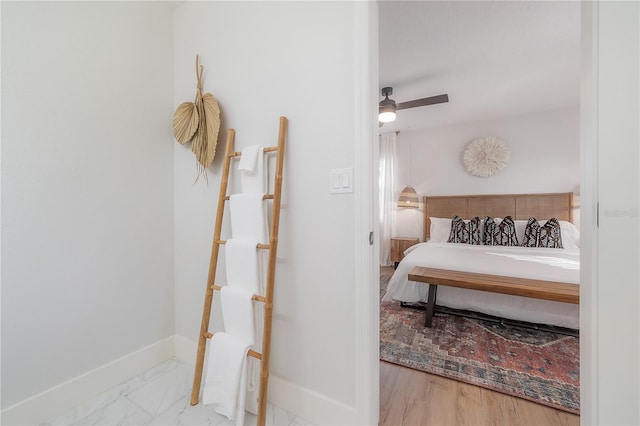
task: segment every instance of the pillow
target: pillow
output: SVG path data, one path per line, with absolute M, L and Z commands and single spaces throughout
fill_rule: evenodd
M 578 228 L 573 223 L 563 220 L 559 220 L 562 236 L 562 240 L 563 248 L 579 248 L 580 232 Z M 515 220 L 516 234 L 518 241 L 524 242 L 525 230 L 529 220 Z M 537 222 L 541 225 L 547 222 L 545 219 Z M 501 219 L 495 218 L 496 223 L 500 223 Z
M 484 227 L 482 235 L 482 244 L 489 245 L 493 245 L 493 234 L 495 230 L 496 224 L 495 219 L 487 216 L 484 220 Z
M 435 242 L 447 242 L 450 234 L 452 219 L 446 218 L 430 217 L 430 241 Z
M 516 235 L 518 240 L 519 241 L 523 241 L 525 236 L 525 230 L 528 223 L 528 221 L 526 220 L 515 220 Z
M 522 242 L 522 247 L 536 247 L 538 243 L 538 239 L 540 231 L 540 226 L 538 222 L 535 218 L 531 217 L 528 221 L 524 232 L 524 236 Z
M 524 238 L 524 234 L 526 226 L 528 221 L 526 220 L 516 220 L 514 221 L 515 225 L 515 229 L 516 235 L 518 241 L 522 241 Z M 498 225 L 500 224 L 503 219 L 497 217 L 493 219 L 497 226 Z
M 468 243 L 469 239 L 469 230 L 464 222 L 460 217 L 456 215 L 453 218 L 451 223 L 450 234 L 447 242 L 452 243 Z
M 561 231 L 563 248 L 567 249 L 580 248 L 580 232 L 579 228 L 572 223 L 567 221 L 560 220 L 559 222 Z
M 447 242 L 450 234 L 452 219 L 448 218 L 430 217 L 430 241 L 437 242 Z M 580 232 L 578 228 L 572 223 L 567 221 L 559 221 L 561 229 L 563 248 L 579 248 Z M 529 221 L 523 220 L 515 220 L 516 232 L 517 241 L 524 241 L 524 237 L 526 226 Z M 482 232 L 482 226 L 480 226 L 481 236 L 481 244 L 485 244 L 485 238 L 486 232 Z M 503 219 L 500 218 L 492 218 L 493 221 L 499 224 Z M 542 221 L 538 223 L 544 223 Z
M 476 217 L 468 221 L 464 221 L 460 217 L 456 215 L 451 222 L 450 234 L 447 242 L 452 243 L 460 243 L 477 245 L 481 244 L 481 237 L 480 233 L 481 221 L 479 217 Z
M 469 244 L 476 245 L 481 245 L 482 243 L 481 233 L 482 225 L 482 221 L 479 217 L 475 217 L 469 221 L 469 225 L 470 235 Z
M 556 218 L 551 218 L 541 227 L 540 227 L 538 239 L 538 247 L 563 248 L 560 224 Z
M 546 221 L 544 225 L 541 226 L 535 218 L 531 217 L 528 221 L 525 231 L 525 235 L 523 241 L 522 246 L 529 247 L 563 248 L 562 239 L 561 226 L 556 218 L 552 218 Z
M 516 231 L 515 223 L 511 216 L 507 216 L 499 222 L 490 217 L 486 217 L 484 223 L 485 221 L 483 236 L 483 243 L 487 245 L 518 246 L 518 241 Z

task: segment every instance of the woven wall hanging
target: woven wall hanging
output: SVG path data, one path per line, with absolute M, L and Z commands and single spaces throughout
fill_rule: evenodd
M 510 158 L 510 147 L 503 141 L 494 137 L 482 137 L 473 140 L 467 146 L 463 154 L 463 160 L 466 170 L 474 176 L 483 177 L 488 177 L 497 174 L 507 166 Z

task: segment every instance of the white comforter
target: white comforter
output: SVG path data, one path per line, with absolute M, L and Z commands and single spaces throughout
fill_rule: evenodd
M 407 250 L 404 258 L 391 278 L 383 301 L 393 300 L 407 302 L 427 301 L 428 285 L 407 280 L 407 274 L 416 265 L 444 269 L 572 283 L 579 284 L 579 249 L 560 249 L 491 246 L 429 242 L 416 245 Z M 439 286 L 437 296 L 437 304 L 451 308 L 470 310 L 506 318 L 579 329 L 579 305 L 449 287 Z

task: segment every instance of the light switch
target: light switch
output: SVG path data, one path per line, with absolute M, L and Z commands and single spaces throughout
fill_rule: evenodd
M 341 188 L 350 188 L 350 177 L 348 173 L 342 173 L 340 174 L 341 180 Z
M 342 169 L 332 169 L 330 172 L 330 193 L 353 193 L 353 188 L 352 184 L 353 180 L 353 168 L 344 168 Z
M 335 190 L 335 189 L 339 189 L 341 186 L 341 182 L 340 178 L 341 176 L 337 173 L 332 173 L 331 176 L 331 188 Z

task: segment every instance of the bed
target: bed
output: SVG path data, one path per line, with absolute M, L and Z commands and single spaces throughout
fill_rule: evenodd
M 420 266 L 484 274 L 489 274 L 579 284 L 579 231 L 572 222 L 574 205 L 572 192 L 547 194 L 488 195 L 424 197 L 424 240 L 428 242 L 415 245 L 405 252 L 405 256 L 391 278 L 386 292 L 382 300 L 412 303 L 427 301 L 429 285 L 408 280 L 408 274 L 414 266 Z M 579 329 L 579 305 L 575 304 L 551 301 L 451 287 L 442 287 L 438 289 L 437 305 L 449 308 L 472 311 L 508 319 L 575 329 Z M 517 239 L 522 242 L 526 222 L 531 216 L 542 222 L 553 217 L 559 220 L 562 236 L 563 248 L 479 245 L 448 243 L 451 219 L 455 215 L 467 220 L 477 216 L 481 218 L 488 216 L 498 218 L 510 216 L 515 220 Z

